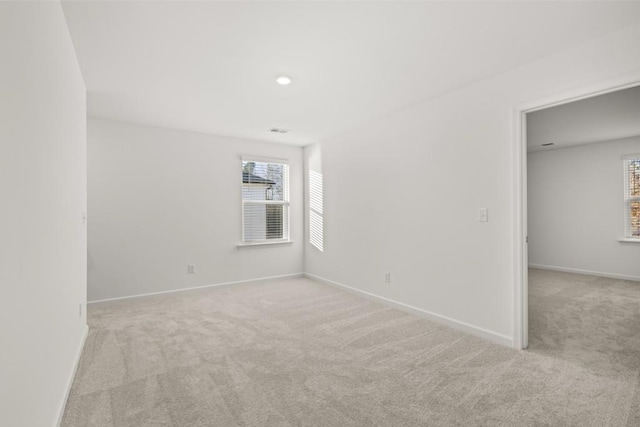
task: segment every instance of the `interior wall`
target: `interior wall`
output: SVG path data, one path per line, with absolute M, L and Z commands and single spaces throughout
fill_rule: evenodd
M 89 301 L 99 300 L 300 273 L 303 269 L 302 241 L 303 237 L 303 151 L 301 147 L 260 142 L 90 118 L 88 124 L 89 282 L 88 287 Z M 290 160 L 291 228 L 292 243 L 238 248 L 241 238 L 241 155 Z M 187 274 L 187 264 L 196 264 L 196 274 Z
M 1 426 L 51 426 L 57 423 L 64 405 L 87 328 L 84 311 L 86 300 L 86 230 L 82 214 L 86 211 L 86 101 L 85 88 L 60 4 L 56 2 L 1 2 L 0 10 L 0 55 L 2 62 L 0 69 L 0 192 L 2 199 L 0 230 L 0 415 Z
M 599 39 L 422 103 L 321 143 L 324 184 L 324 252 L 305 249 L 305 272 L 411 307 L 441 321 L 506 344 L 512 343 L 514 318 L 514 139 L 515 109 L 517 105 L 551 96 L 640 69 L 639 26 L 634 26 Z M 478 208 L 488 208 L 488 222 L 478 222 Z M 390 283 L 385 283 L 385 271 L 391 274 Z
M 640 280 L 640 244 L 618 242 L 624 235 L 624 197 L 622 155 L 640 153 L 640 137 L 636 137 L 561 149 L 528 153 L 528 211 L 529 265 L 533 266 L 579 272 L 598 273 L 602 275 Z

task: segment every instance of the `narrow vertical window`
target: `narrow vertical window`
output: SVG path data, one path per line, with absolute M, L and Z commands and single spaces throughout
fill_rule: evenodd
M 315 247 L 321 251 L 323 251 L 323 179 L 322 174 L 309 169 L 309 229 L 310 243 Z
M 625 238 L 630 239 L 640 239 L 640 154 L 636 154 L 623 157 L 624 173 L 624 185 L 625 219 Z
M 265 243 L 286 241 L 290 240 L 289 229 L 289 167 L 287 163 L 280 161 L 261 161 L 249 159 L 243 159 L 242 164 L 242 243 Z

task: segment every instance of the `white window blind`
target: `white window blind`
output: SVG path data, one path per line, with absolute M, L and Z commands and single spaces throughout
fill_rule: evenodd
M 319 250 L 323 252 L 323 177 L 320 173 L 310 170 L 309 171 L 309 233 L 310 243 Z
M 255 160 L 243 158 L 242 165 L 242 241 L 246 243 L 263 243 L 283 241 L 289 241 L 289 165 L 283 161 Z
M 640 154 L 636 154 L 623 157 L 624 173 L 625 224 L 625 238 L 636 239 L 640 239 Z

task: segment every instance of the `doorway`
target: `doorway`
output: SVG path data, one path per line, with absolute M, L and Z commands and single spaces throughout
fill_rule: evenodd
M 514 348 L 525 349 L 529 344 L 529 268 L 529 238 L 534 236 L 529 236 L 528 211 L 528 176 L 527 127 L 528 115 L 550 109 L 636 87 L 640 84 L 640 75 L 636 74 L 604 82 L 577 90 L 534 102 L 519 105 L 515 108 L 514 115 L 515 126 L 514 167 L 515 180 L 514 193 L 514 313 Z M 557 141 L 546 141 L 540 144 L 553 143 L 551 149 L 564 148 L 556 146 Z M 548 149 L 540 146 L 541 150 Z

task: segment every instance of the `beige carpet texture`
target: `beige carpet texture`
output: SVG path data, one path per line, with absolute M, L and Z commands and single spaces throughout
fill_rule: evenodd
M 519 352 L 439 325 L 416 316 L 304 278 L 281 280 L 205 289 L 89 305 L 88 317 L 90 329 L 61 426 L 535 426 L 640 426 L 639 360 L 640 356 L 640 283 L 619 281 L 535 270 L 530 272 L 531 326 L 531 350 Z

